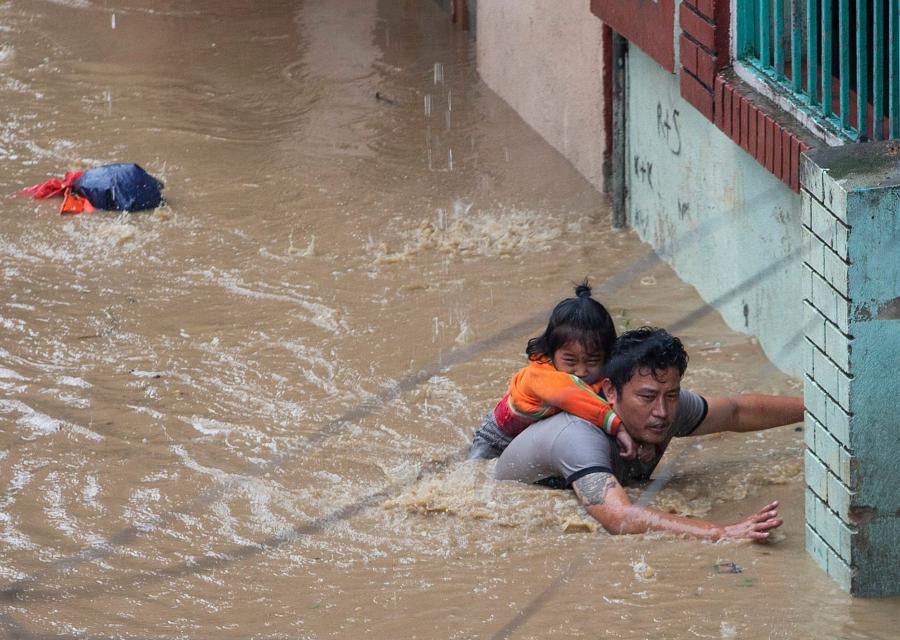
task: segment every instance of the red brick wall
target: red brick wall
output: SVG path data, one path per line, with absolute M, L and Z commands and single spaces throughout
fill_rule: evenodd
M 729 45 L 730 13 L 731 0 L 683 0 L 678 9 L 681 32 L 678 39 L 680 67 L 678 71 L 681 96 L 774 175 L 795 191 L 799 191 L 799 154 L 810 147 L 796 132 L 801 125 L 785 124 L 786 118 L 772 118 L 773 113 L 779 115 L 774 105 L 762 106 L 763 100 L 749 98 L 751 91 L 745 90 L 732 74 L 724 73 L 731 65 Z M 671 0 L 650 3 L 645 0 L 591 0 L 591 10 L 608 25 L 631 41 L 667 70 L 674 72 L 674 60 L 668 56 L 675 47 L 668 47 L 674 23 L 674 7 Z
M 800 153 L 810 148 L 794 129 L 778 121 L 741 91 L 735 82 L 730 80 L 728 74 L 721 74 L 715 77 L 712 112 L 715 125 L 752 156 L 770 172 L 795 191 L 799 193 L 799 167 Z
M 713 97 L 716 73 L 730 64 L 728 31 L 730 22 L 730 0 L 683 0 L 678 11 L 682 32 L 679 38 L 679 54 L 681 66 L 680 79 L 682 96 L 710 120 L 714 120 Z
M 673 39 L 675 0 L 591 0 L 590 5 L 592 13 L 597 16 L 607 25 L 633 43 L 669 72 L 675 72 L 675 60 Z

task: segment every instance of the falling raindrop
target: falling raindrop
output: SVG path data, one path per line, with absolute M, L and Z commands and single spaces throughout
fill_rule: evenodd
M 426 94 L 424 98 L 424 111 L 426 117 L 430 117 L 432 110 L 432 98 L 431 94 Z
M 451 172 L 453 169 L 453 157 L 452 148 L 448 150 L 448 168 Z
M 111 15 L 111 27 L 114 31 L 116 28 L 116 14 L 114 13 L 112 14 Z
M 436 62 L 434 65 L 434 84 L 443 83 L 444 78 L 443 71 L 443 67 L 442 63 Z

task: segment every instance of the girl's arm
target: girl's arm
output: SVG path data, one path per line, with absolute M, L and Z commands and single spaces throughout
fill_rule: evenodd
M 516 413 L 531 417 L 541 417 L 549 407 L 554 407 L 593 423 L 609 435 L 615 436 L 622 422 L 606 401 L 601 397 L 588 385 L 576 376 L 556 370 L 551 363 L 532 362 L 513 377 L 510 388 L 510 400 Z

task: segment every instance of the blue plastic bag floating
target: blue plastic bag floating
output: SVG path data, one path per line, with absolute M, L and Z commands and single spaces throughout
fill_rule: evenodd
M 95 208 L 107 210 L 138 211 L 158 207 L 162 201 L 162 191 L 164 184 L 137 165 L 129 163 L 118 163 L 93 168 L 84 172 L 74 183 L 73 190 L 86 198 Z

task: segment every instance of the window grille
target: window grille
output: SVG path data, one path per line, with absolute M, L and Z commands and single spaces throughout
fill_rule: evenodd
M 814 117 L 824 120 L 853 140 L 900 138 L 900 0 L 736 0 L 736 58 L 756 73 L 792 96 L 794 104 Z

